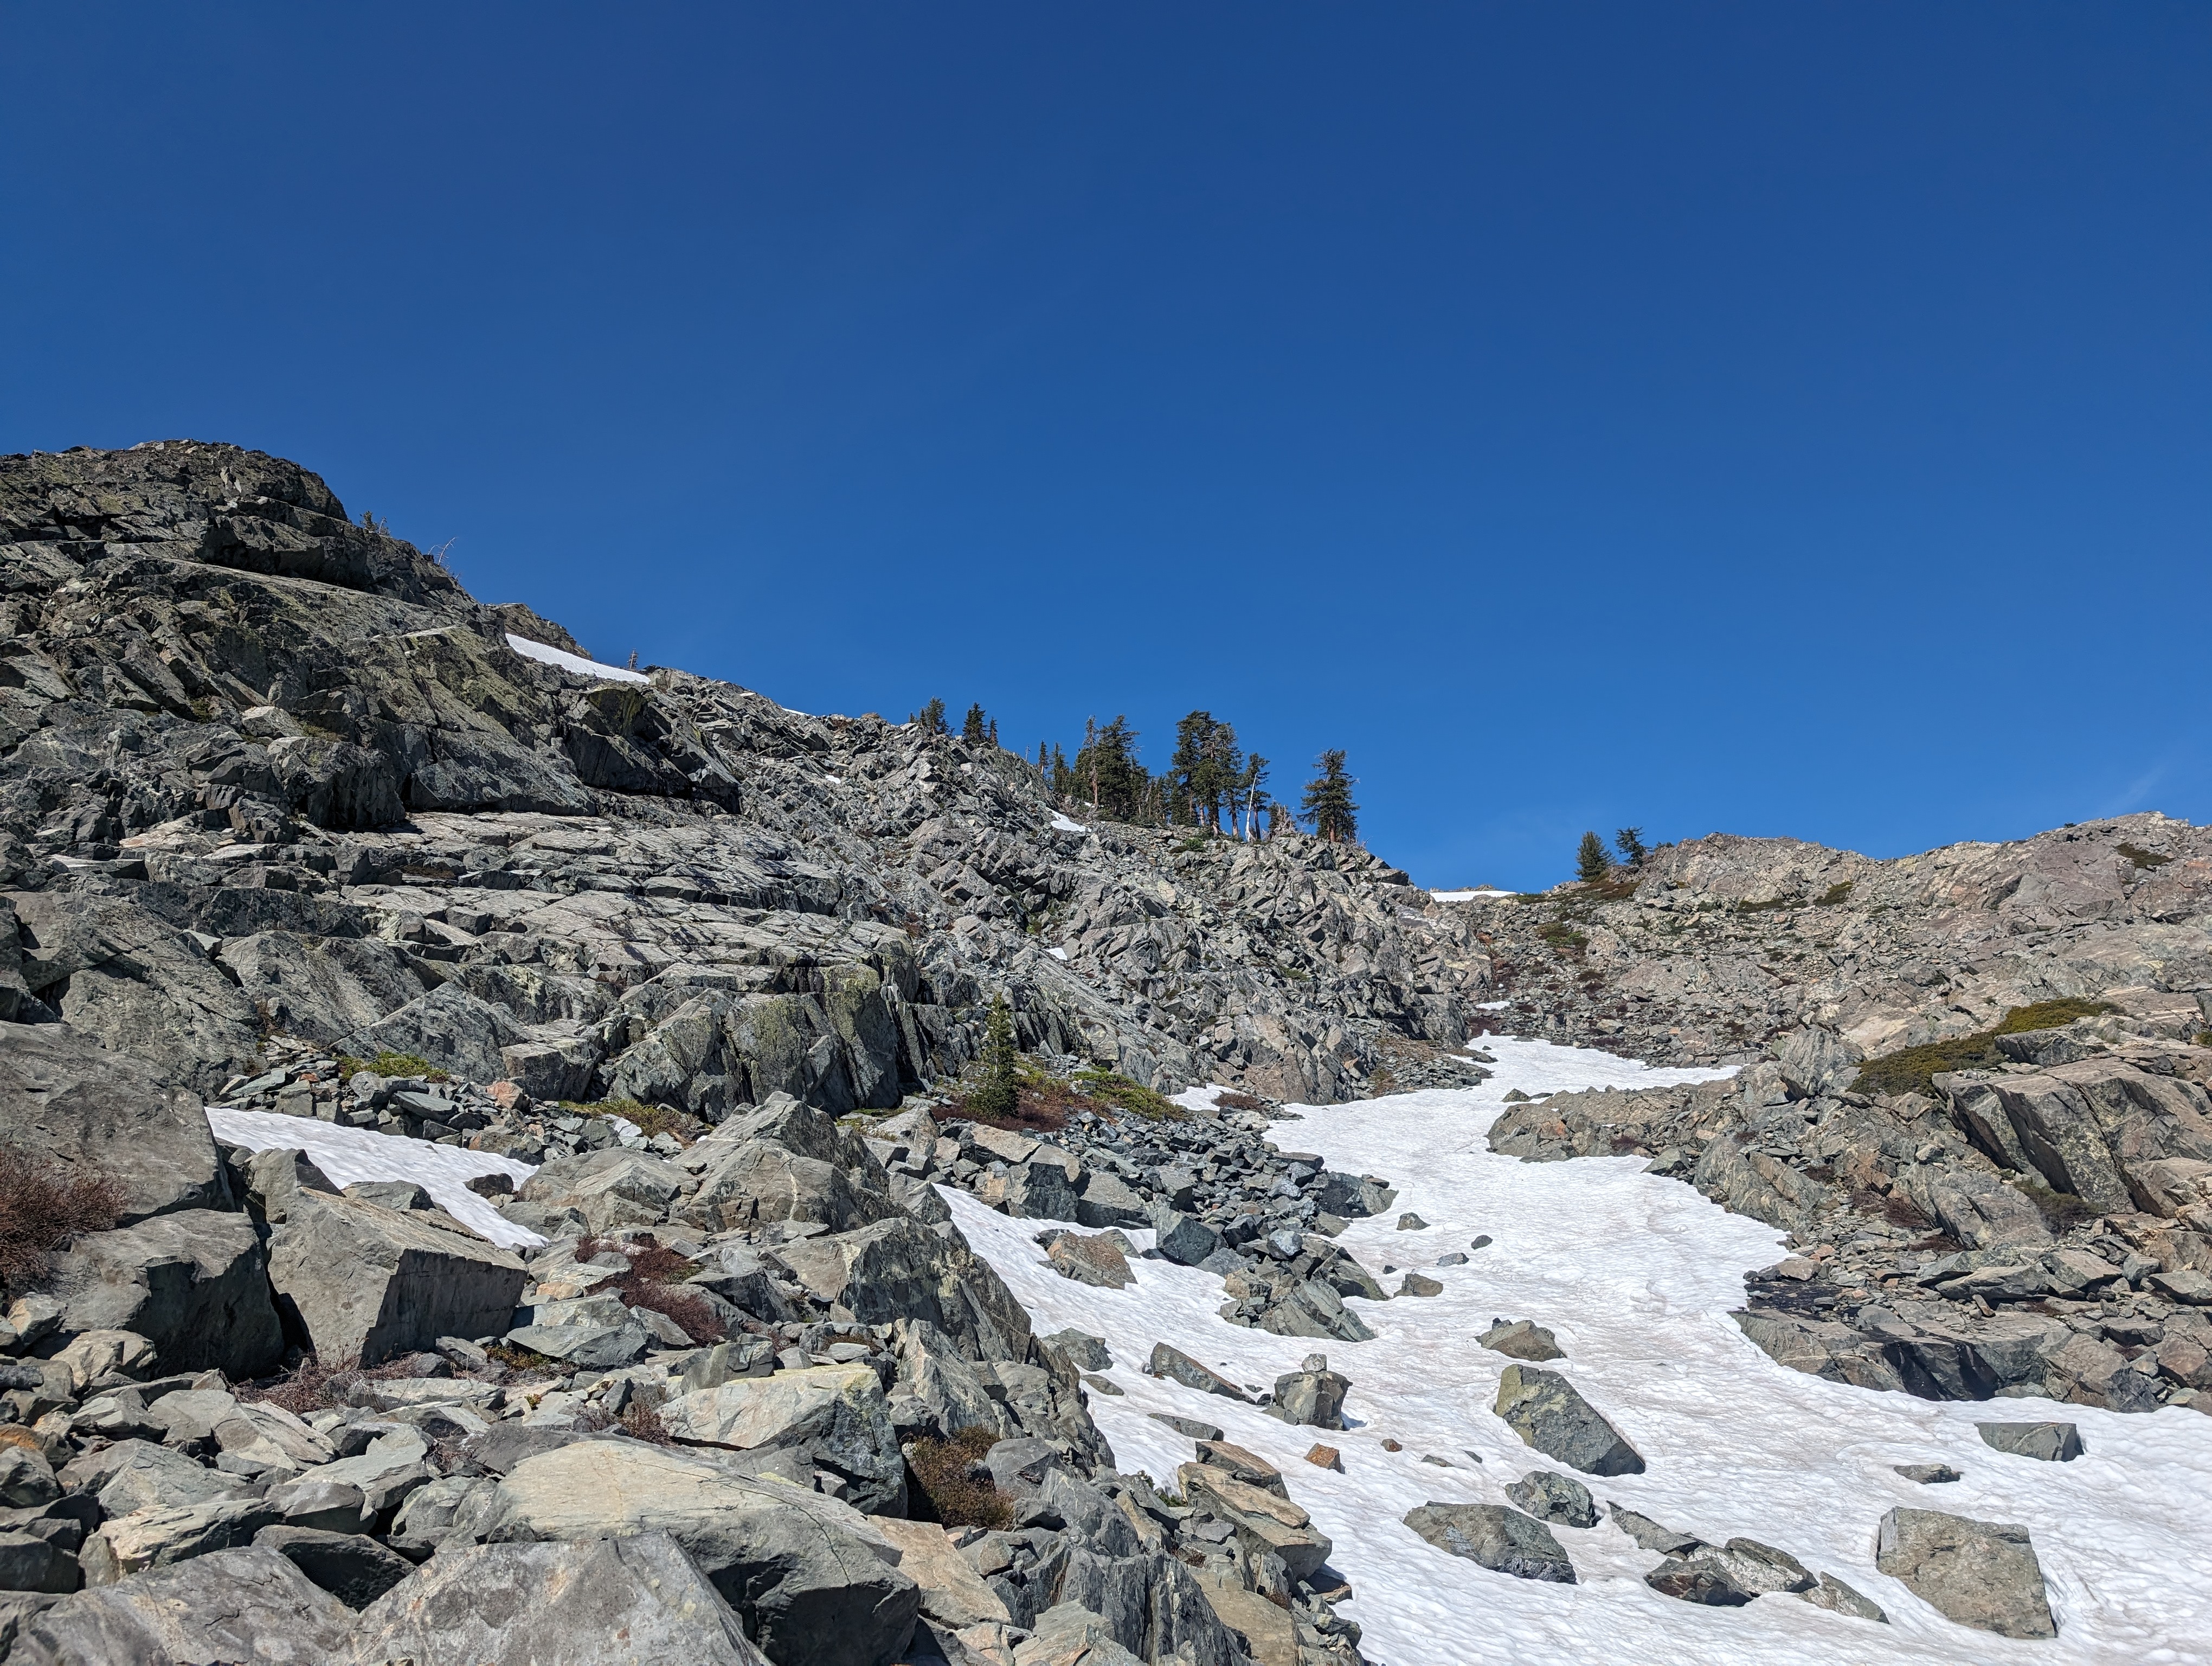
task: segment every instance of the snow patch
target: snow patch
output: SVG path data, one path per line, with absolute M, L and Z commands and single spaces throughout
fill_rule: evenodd
M 1085 833 L 1089 830 L 1086 826 L 1071 819 L 1063 813 L 1055 812 L 1049 825 L 1055 830 L 1066 832 Z
M 1401 1194 L 1385 1217 L 1354 1222 L 1338 1241 L 1370 1269 L 1418 1268 L 1445 1286 L 1442 1297 L 1349 1303 L 1378 1335 L 1353 1346 L 1237 1329 L 1219 1319 L 1221 1280 L 1194 1269 L 1133 1258 L 1131 1287 L 1103 1291 L 1058 1277 L 1032 1237 L 1047 1222 L 1007 1219 L 962 1191 L 943 1190 L 959 1229 L 1029 1309 L 1041 1335 L 1069 1326 L 1108 1340 L 1119 1397 L 1092 1394 L 1089 1408 L 1123 1468 L 1169 1482 L 1193 1445 L 1146 1414 L 1158 1410 L 1205 1420 L 1284 1469 L 1291 1494 L 1335 1543 L 1330 1561 L 1352 1581 L 1364 1653 L 1378 1666 L 1634 1660 L 1641 1666 L 1957 1666 L 1957 1663 L 2207 1662 L 2212 1645 L 2212 1418 L 2179 1408 L 2136 1416 L 2039 1400 L 1946 1404 L 1831 1383 L 1775 1365 L 1726 1316 L 1743 1301 L 1742 1272 L 1778 1260 L 1781 1235 L 1625 1158 L 1525 1164 L 1491 1152 L 1486 1137 L 1508 1091 L 1644 1087 L 1728 1075 L 1728 1070 L 1657 1069 L 1591 1050 L 1492 1036 L 1497 1072 L 1481 1085 L 1311 1109 L 1271 1132 L 1280 1146 L 1323 1153 L 1333 1169 L 1385 1174 Z M 1553 1462 L 1527 1447 L 1490 1411 L 1506 1359 L 1474 1342 L 1495 1315 L 1530 1318 L 1553 1329 L 1567 1357 L 1557 1364 L 1648 1460 L 1645 1474 L 1590 1481 L 1595 1493 L 1712 1541 L 1747 1535 L 1838 1576 L 1882 1605 L 1893 1623 L 1878 1626 L 1778 1596 L 1724 1612 L 1660 1597 L 1640 1578 L 1659 1561 L 1611 1525 L 1553 1529 L 1582 1581 L 1574 1587 L 1518 1580 L 1435 1550 L 1401 1525 L 1407 1511 L 1428 1501 L 1505 1504 L 1503 1487 Z M 1954 1625 L 1872 1565 L 1876 1526 L 1893 1505 L 2028 1526 L 2061 1629 L 2057 1641 L 2013 1642 Z M 1347 1432 L 1288 1427 L 1260 1411 L 1143 1375 L 1152 1346 L 1176 1346 L 1239 1383 L 1264 1389 L 1316 1350 L 1351 1378 Z M 2076 1422 L 2087 1455 L 2063 1466 L 1998 1455 L 1980 1442 L 1975 1422 L 2047 1419 Z M 1966 1475 L 1958 1484 L 1921 1487 L 1893 1473 L 1893 1464 L 1948 1461 Z M 1317 1440 L 1343 1452 L 1342 1475 L 1302 1462 Z M 1418 1233 L 1394 1230 L 1408 1208 L 1432 1224 Z M 1449 1250 L 1469 1253 L 1467 1265 L 1434 1266 Z M 1210 1104 L 1212 1088 L 1176 1096 Z
M 1069 958 L 1067 951 L 1062 947 L 1055 945 L 1046 948 L 1046 952 L 1050 956 L 1062 962 L 1067 961 Z
M 610 681 L 647 684 L 652 681 L 646 674 L 622 667 L 611 666 L 509 633 L 505 639 L 511 648 L 522 656 L 572 673 Z
M 1491 899 L 1508 897 L 1515 894 L 1510 891 L 1493 888 L 1483 887 L 1453 891 L 1432 891 L 1430 894 L 1435 901 L 1453 902 L 1477 899 Z
M 408 1181 L 421 1184 L 446 1213 L 497 1245 L 510 1248 L 543 1244 L 546 1240 L 507 1219 L 485 1200 L 467 1189 L 465 1182 L 481 1174 L 505 1173 L 520 1187 L 536 1171 L 533 1164 L 493 1154 L 273 1113 L 210 1106 L 205 1114 L 217 1140 L 252 1150 L 299 1149 L 338 1187 L 369 1181 Z

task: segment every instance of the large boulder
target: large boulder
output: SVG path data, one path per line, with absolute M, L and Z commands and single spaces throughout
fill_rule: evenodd
M 274 1549 L 293 1562 L 314 1584 L 335 1596 L 349 1608 L 362 1609 L 413 1573 L 413 1565 L 384 1545 L 366 1535 L 283 1523 L 262 1528 L 253 1538 L 255 1546 Z
M 225 1207 L 230 1202 L 220 1160 L 198 1097 L 171 1085 L 151 1066 L 125 1054 L 111 1052 L 67 1025 L 0 1024 L 0 1141 L 70 1169 L 106 1175 L 122 1192 L 122 1225 L 174 1211 Z
M 834 1161 L 795 1151 L 774 1140 L 756 1137 L 722 1149 L 723 1141 L 715 1141 L 713 1166 L 707 1170 L 696 1191 L 682 1206 L 686 1220 L 716 1231 L 732 1231 L 772 1222 L 793 1221 L 824 1225 L 833 1231 L 842 1231 L 901 1213 L 887 1190 L 856 1184 L 853 1171 Z
M 1031 1333 L 1028 1315 L 994 1270 L 958 1240 L 948 1240 L 902 1213 L 851 1231 L 810 1237 L 775 1250 L 775 1255 L 817 1301 L 846 1306 L 860 1323 L 880 1324 L 907 1318 L 936 1326 L 969 1359 L 1023 1359 L 1028 1355 Z
M 270 1228 L 269 1278 L 310 1346 L 325 1360 L 354 1358 L 365 1366 L 434 1347 L 441 1336 L 471 1338 L 506 1332 L 527 1277 L 522 1262 L 438 1213 L 396 1211 L 295 1185 L 275 1187 L 261 1199 Z M 286 1154 L 264 1152 L 255 1161 L 257 1180 L 269 1158 Z
M 1326 1355 L 1309 1355 L 1300 1371 L 1277 1377 L 1268 1410 L 1285 1423 L 1335 1430 L 1343 1429 L 1342 1408 L 1351 1383 L 1347 1377 L 1328 1368 Z
M 2057 1634 L 2045 1593 L 2044 1578 L 2026 1527 L 1991 1523 L 1947 1513 L 1896 1507 L 1886 1513 L 1878 1529 L 1875 1564 L 1954 1622 L 2003 1636 L 2027 1639 L 2052 1638 Z
M 609 1232 L 628 1226 L 650 1225 L 661 1221 L 688 1177 L 672 1164 L 637 1152 L 610 1149 L 544 1163 L 527 1179 L 518 1195 L 525 1201 L 578 1211 L 595 1232 Z
M 1623 1437 L 1559 1373 L 1528 1365 L 1509 1366 L 1502 1375 L 1494 1411 L 1529 1447 L 1584 1473 L 1602 1475 L 1643 1473 L 1645 1462 Z
M 839 1496 L 866 1513 L 902 1515 L 905 1509 L 904 1462 L 881 1384 L 872 1365 L 857 1364 L 779 1371 L 769 1377 L 736 1379 L 663 1403 L 662 1426 L 677 1438 L 732 1448 L 751 1456 L 754 1473 L 777 1473 L 799 1484 L 832 1487 L 816 1480 L 824 1472 Z
M 1577 1583 L 1572 1563 L 1547 1525 L 1504 1505 L 1430 1504 L 1412 1511 L 1402 1519 L 1423 1540 L 1449 1554 L 1520 1578 L 1567 1584 Z
M 62 1598 L 22 1629 L 10 1660 L 24 1666 L 89 1666 L 89 1663 L 115 1663 L 117 1666 L 184 1666 L 185 1663 L 225 1663 L 225 1666 L 295 1666 L 342 1658 L 351 1614 L 337 1600 L 313 1584 L 291 1561 L 270 1549 L 250 1547 L 220 1551 Z
M 273 1369 L 283 1353 L 283 1331 L 270 1295 L 267 1262 L 252 1220 L 241 1214 L 194 1209 L 157 1215 L 130 1227 L 83 1236 L 55 1261 L 50 1287 L 65 1301 L 60 1328 L 64 1334 L 109 1329 L 132 1332 L 153 1342 L 163 1368 L 172 1371 L 219 1369 L 235 1380 L 259 1376 Z
M 662 1532 L 572 1543 L 505 1543 L 473 1546 L 439 1554 L 414 1578 L 373 1602 L 361 1615 L 344 1659 L 349 1666 L 381 1666 L 404 1659 L 421 1666 L 477 1666 L 477 1663 L 559 1663 L 559 1666 L 633 1666 L 641 1662 L 684 1663 L 684 1666 L 763 1666 L 766 1657 L 745 1638 L 736 1614 L 678 1542 Z
M 907 1646 L 920 1602 L 916 1584 L 897 1571 L 898 1553 L 848 1505 L 787 1483 L 746 1475 L 712 1455 L 612 1439 L 582 1441 L 523 1460 L 501 1481 L 483 1537 L 495 1543 L 615 1538 L 664 1531 L 684 1548 L 744 1620 L 748 1633 L 776 1666 L 889 1666 Z
M 501 1079 L 503 1049 L 526 1037 L 511 1013 L 474 995 L 456 982 L 447 982 L 346 1037 L 339 1044 L 345 1052 L 369 1059 L 386 1053 L 415 1056 L 464 1078 L 483 1082 Z

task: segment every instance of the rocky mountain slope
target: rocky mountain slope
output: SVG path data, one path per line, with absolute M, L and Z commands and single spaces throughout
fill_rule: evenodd
M 1497 1123 L 1495 1148 L 1533 1160 L 1631 1155 L 1794 1236 L 1800 1253 L 1753 1279 L 1741 1325 L 1782 1364 L 1841 1382 L 1942 1399 L 2041 1394 L 2130 1411 L 2212 1404 L 2212 832 L 2148 814 L 1885 862 L 1793 842 L 1714 836 L 1659 849 L 1639 871 L 1535 897 L 1427 893 L 1371 853 L 1292 835 L 1256 844 L 1094 822 L 1013 754 L 874 717 L 814 717 L 684 671 L 608 667 L 524 604 L 488 605 L 295 465 L 226 446 L 181 441 L 0 459 L 0 1146 L 112 1183 L 112 1219 L 13 1285 L 0 1336 L 0 1655 L 17 1628 L 36 1659 L 191 1612 L 264 1614 L 224 1649 L 304 1626 L 337 1658 L 474 1658 L 526 1642 L 521 1600 L 495 1636 L 456 1617 L 460 1590 L 526 1591 L 556 1576 L 702 1658 L 884 1664 L 925 1645 L 951 1660 L 1347 1663 L 1358 1651 L 1320 1536 L 1267 1462 L 1210 1439 L 1180 1499 L 1117 1470 L 1085 1408 L 1095 1338 L 1044 1337 L 949 1219 L 939 1186 L 1045 1222 L 1055 1272 L 1110 1287 L 1136 1252 L 1220 1274 L 1231 1325 L 1356 1345 L 1373 1334 L 1346 1301 L 1389 1298 L 1335 1237 L 1390 1204 L 1391 1183 L 1267 1144 L 1267 1101 L 1322 1104 L 1482 1079 L 1486 1031 L 1582 1043 L 1656 1063 L 1743 1066 L 1729 1082 L 1532 1100 Z M 1254 1096 L 1159 1122 L 1083 1093 L 1023 1131 L 960 1117 L 958 1085 L 1002 992 L 1025 1053 L 1168 1092 L 1212 1082 Z M 907 1489 L 930 1465 L 939 1493 L 975 1488 L 997 1524 L 943 1532 Z M 1278 1383 L 1275 1415 L 1333 1426 L 1325 1364 Z M 440 1154 L 434 1195 L 359 1156 L 389 1134 Z M 248 1388 L 309 1351 L 370 1371 L 296 1389 Z M 808 1603 L 834 1600 L 872 1616 L 823 1645 Z M 1204 1366 L 1170 1348 L 1153 1365 L 1203 1389 Z M 640 1530 L 612 1560 L 583 1541 Z M 735 1639 L 697 1630 L 726 1601 Z

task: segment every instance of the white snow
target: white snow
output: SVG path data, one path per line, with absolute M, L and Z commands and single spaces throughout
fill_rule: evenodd
M 369 1181 L 411 1181 L 422 1185 L 444 1211 L 493 1243 L 509 1248 L 543 1243 L 546 1240 L 508 1220 L 483 1198 L 467 1190 L 465 1182 L 481 1174 L 506 1173 L 519 1187 L 536 1171 L 532 1164 L 501 1156 L 276 1113 L 210 1106 L 206 1115 L 217 1140 L 253 1149 L 301 1149 L 338 1187 Z
M 1054 830 L 1066 832 L 1084 833 L 1089 830 L 1086 826 L 1073 820 L 1061 812 L 1055 812 L 1049 824 Z
M 511 648 L 525 657 L 574 673 L 611 681 L 639 684 L 650 684 L 648 675 L 623 667 L 611 666 L 509 633 L 506 639 Z
M 1509 897 L 1516 893 L 1495 888 L 1482 887 L 1452 891 L 1432 891 L 1430 894 L 1435 900 L 1446 902 Z
M 1500 1000 L 1476 1003 L 1477 1010 L 1502 1010 L 1512 1005 L 1510 1000 Z
M 1033 1237 L 1048 1223 L 1007 1219 L 957 1190 L 944 1192 L 967 1239 L 997 1267 L 1045 1335 L 1070 1325 L 1108 1339 L 1123 1397 L 1089 1396 L 1121 1466 L 1170 1482 L 1192 1444 L 1145 1414 L 1158 1409 L 1206 1420 L 1284 1468 L 1291 1493 L 1335 1543 L 1331 1561 L 1352 1581 L 1364 1652 L 1379 1666 L 1554 1666 L 1626 1660 L 1644 1666 L 1866 1666 L 1880 1663 L 2203 1662 L 2212 1651 L 2212 1418 L 2178 1408 L 2138 1416 L 2034 1400 L 1944 1404 L 1827 1383 L 1773 1364 L 1725 1316 L 1742 1298 L 1741 1274 L 1778 1259 L 1781 1235 L 1625 1158 L 1526 1164 L 1488 1152 L 1486 1134 L 1507 1090 L 1649 1085 L 1726 1072 L 1659 1071 L 1599 1053 L 1492 1036 L 1497 1073 L 1481 1085 L 1310 1110 L 1270 1130 L 1279 1147 L 1323 1152 L 1332 1167 L 1384 1175 L 1401 1193 L 1387 1216 L 1354 1223 L 1340 1241 L 1370 1268 L 1419 1267 L 1446 1286 L 1443 1297 L 1351 1303 L 1378 1335 L 1356 1346 L 1236 1329 L 1218 1319 L 1219 1279 L 1160 1262 L 1132 1261 L 1137 1283 L 1122 1292 L 1079 1286 L 1049 1271 Z M 1707 1609 L 1657 1596 L 1639 1578 L 1658 1561 L 1613 1526 L 1555 1529 L 1582 1582 L 1572 1587 L 1517 1580 L 1433 1549 L 1401 1524 L 1407 1511 L 1426 1501 L 1505 1503 L 1502 1487 L 1533 1469 L 1560 1468 L 1525 1446 L 1490 1410 L 1505 1359 L 1475 1345 L 1493 1316 L 1531 1318 L 1553 1329 L 1568 1357 L 1557 1364 L 1648 1460 L 1644 1475 L 1589 1480 L 1593 1493 L 1715 1541 L 1741 1534 L 1786 1549 L 1881 1603 L 1893 1623 L 1879 1626 L 1775 1596 L 1736 1610 Z M 2057 1641 L 2012 1641 L 1955 1626 L 1873 1566 L 1873 1538 L 1883 1511 L 1901 1505 L 2029 1526 L 2061 1631 Z M 1346 1432 L 1288 1427 L 1258 1411 L 1142 1374 L 1152 1343 L 1165 1341 L 1255 1389 L 1319 1351 L 1352 1379 Z M 1974 1422 L 2049 1418 L 2076 1422 L 2087 1454 L 2063 1466 L 1996 1454 L 1980 1442 Z M 1917 1487 L 1890 1466 L 1939 1460 L 1965 1472 L 1958 1484 Z M 1431 1264 L 1480 1232 L 1495 1240 L 1458 1268 Z M 1316 1440 L 1342 1450 L 1342 1475 L 1301 1461 Z M 1398 1211 L 1417 1211 L 1428 1230 L 1395 1231 Z
M 1054 945 L 1047 948 L 1046 952 L 1050 956 L 1062 962 L 1067 961 L 1069 958 L 1067 951 L 1063 947 Z

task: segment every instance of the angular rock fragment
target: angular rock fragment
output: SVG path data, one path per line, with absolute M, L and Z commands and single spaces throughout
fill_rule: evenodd
M 1877 1535 L 1875 1564 L 1879 1571 L 1894 1577 L 1948 1618 L 1958 1623 L 2003 1636 L 2030 1639 L 2056 1637 L 2042 1574 L 2027 1529 L 2018 1525 L 1991 1523 L 1950 1514 L 1894 1507 L 1883 1517 Z
M 2050 1462 L 2068 1462 L 2083 1455 L 2084 1448 L 2075 1424 L 2048 1421 L 2031 1423 L 1977 1423 L 1977 1428 L 1984 1443 L 1997 1451 Z
M 1505 1487 L 1506 1495 L 1512 1503 L 1535 1520 L 1579 1528 L 1595 1527 L 1597 1518 L 1595 1502 L 1589 1490 L 1580 1483 L 1553 1472 L 1534 1471 Z
M 1502 1375 L 1494 1411 L 1528 1445 L 1583 1473 L 1603 1475 L 1643 1473 L 1645 1462 L 1620 1434 L 1559 1373 L 1519 1365 L 1509 1366 Z
M 1499 1321 L 1477 1340 L 1482 1347 L 1531 1363 L 1542 1363 L 1565 1357 L 1552 1331 L 1524 1320 L 1510 1322 Z
M 1156 1344 L 1146 1368 L 1146 1375 L 1169 1379 L 1200 1391 L 1249 1403 L 1249 1397 L 1243 1390 L 1188 1356 L 1164 1343 Z
M 1403 1518 L 1406 1525 L 1435 1547 L 1494 1571 L 1522 1578 L 1565 1584 L 1577 1583 L 1571 1561 L 1547 1527 L 1519 1511 L 1498 1505 L 1431 1504 L 1414 1509 Z
M 12 1660 L 30 1666 L 88 1666 L 88 1663 L 222 1662 L 227 1666 L 299 1666 L 299 1662 L 343 1660 L 352 1614 L 335 1599 L 315 1586 L 289 1560 L 271 1550 L 252 1547 L 219 1551 L 176 1566 L 158 1568 L 124 1581 L 64 1596 L 21 1630 Z
M 858 1364 L 813 1367 L 732 1381 L 665 1402 L 660 1408 L 661 1426 L 677 1438 L 727 1447 L 748 1456 L 744 1467 L 755 1473 L 778 1473 L 801 1485 L 817 1486 L 816 1475 L 825 1471 L 844 1484 L 838 1495 L 866 1514 L 903 1514 L 906 1501 L 905 1464 L 879 1381 L 872 1366 Z

